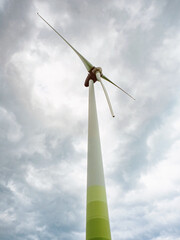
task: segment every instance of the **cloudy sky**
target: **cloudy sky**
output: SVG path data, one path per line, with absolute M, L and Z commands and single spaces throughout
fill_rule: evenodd
M 156 1 L 136 0 L 85 0 L 54 0 L 50 1 L 34 0 L 0 0 L 0 196 L 0 240 L 64 240 L 85 239 L 86 179 L 87 153 L 87 135 L 88 89 L 83 86 L 87 74 L 86 70 L 77 56 L 36 14 L 38 12 L 52 24 L 83 55 L 93 64 L 102 67 L 104 74 L 135 97 L 135 102 L 116 88 L 106 83 L 116 117 L 112 119 L 100 85 L 96 83 L 96 95 L 105 174 L 112 236 L 112 240 L 180 240 L 180 95 L 180 0 L 160 0 Z

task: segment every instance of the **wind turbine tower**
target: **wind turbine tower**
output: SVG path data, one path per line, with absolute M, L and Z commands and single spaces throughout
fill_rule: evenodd
M 85 81 L 84 85 L 89 88 L 89 100 L 88 123 L 88 150 L 87 173 L 87 190 L 86 225 L 86 240 L 111 240 L 111 235 L 109 219 L 108 212 L 108 207 L 106 193 L 105 183 L 101 149 L 101 145 L 100 141 L 98 120 L 97 113 L 95 95 L 94 88 L 94 84 L 97 80 L 100 82 L 106 97 L 107 102 L 112 116 L 114 117 L 113 111 L 109 97 L 105 87 L 101 79 L 102 78 L 117 87 L 130 97 L 135 100 L 134 98 L 125 91 L 110 80 L 104 75 L 102 73 L 102 69 L 99 67 L 95 67 L 86 59 L 58 32 L 41 16 L 37 13 L 39 17 L 63 39 L 79 57 L 83 63 L 89 73 Z

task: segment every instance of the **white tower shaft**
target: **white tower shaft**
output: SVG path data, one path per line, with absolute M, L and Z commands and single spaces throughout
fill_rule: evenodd
M 95 98 L 94 89 L 94 84 L 91 79 L 89 82 L 89 109 L 88 132 L 88 156 L 87 179 L 87 202 L 86 225 L 86 240 L 104 239 L 109 240 L 111 239 L 109 220 L 108 213 L 106 194 L 104 176 L 103 165 L 102 160 L 101 147 L 99 133 L 98 121 L 97 114 Z

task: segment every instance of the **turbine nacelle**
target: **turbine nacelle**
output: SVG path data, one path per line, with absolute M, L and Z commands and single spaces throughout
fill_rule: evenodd
M 98 72 L 99 72 L 101 76 L 102 74 L 102 68 L 98 67 L 93 67 L 90 71 L 89 69 L 89 73 L 86 79 L 84 85 L 86 86 L 84 87 L 89 87 L 89 81 L 92 80 L 93 80 L 94 83 L 99 80 L 97 79 L 96 74 Z

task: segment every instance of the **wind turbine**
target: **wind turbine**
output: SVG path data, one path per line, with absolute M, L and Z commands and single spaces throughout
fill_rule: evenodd
M 117 87 L 126 94 L 130 97 L 135 100 L 133 97 L 106 77 L 102 72 L 102 69 L 99 67 L 95 67 L 76 50 L 67 40 L 38 13 L 37 13 L 40 18 L 52 29 L 58 34 L 60 38 L 64 40 L 69 46 L 79 57 L 89 73 L 85 81 L 84 85 L 89 88 L 89 102 L 88 125 L 88 150 L 87 173 L 87 190 L 86 225 L 86 240 L 111 240 L 110 224 L 109 223 L 108 209 L 104 176 L 101 148 L 98 122 L 96 105 L 94 89 L 94 84 L 97 80 L 100 82 L 106 97 L 109 107 L 112 116 L 115 117 L 113 111 L 109 97 L 105 87 L 101 79 L 102 78 Z

